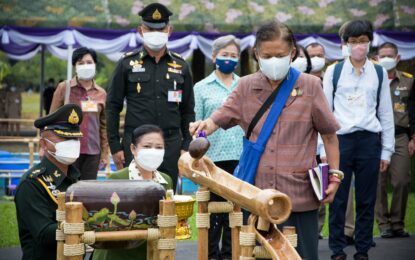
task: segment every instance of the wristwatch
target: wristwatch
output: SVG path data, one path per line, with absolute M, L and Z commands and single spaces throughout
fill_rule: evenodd
M 334 169 L 330 169 L 329 171 L 329 175 L 337 178 L 340 180 L 343 180 L 344 178 L 344 173 L 342 171 Z

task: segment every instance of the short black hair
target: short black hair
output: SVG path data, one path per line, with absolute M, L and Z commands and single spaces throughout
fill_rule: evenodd
M 300 53 L 300 50 L 302 50 L 305 56 L 307 62 L 307 66 L 305 72 L 305 73 L 309 74 L 312 68 L 311 60 L 309 55 L 306 49 L 302 46 L 298 44 L 297 45 L 297 54 L 298 54 L 293 61 L 295 61 L 296 57 L 297 59 Z
M 369 39 L 371 42 L 373 39 L 373 26 L 371 22 L 366 20 L 354 20 L 349 22 L 344 30 L 344 32 L 342 36 L 344 42 L 347 42 L 350 37 L 358 37 L 364 35 L 366 35 Z
M 381 49 L 386 48 L 390 48 L 394 49 L 395 54 L 398 54 L 398 48 L 396 44 L 390 42 L 386 42 L 382 44 L 378 47 L 378 52 Z
M 292 48 L 297 46 L 296 40 L 293 33 L 289 27 L 285 24 L 275 20 L 275 21 L 270 22 L 261 26 L 258 30 L 256 34 L 256 38 L 254 46 L 256 48 L 258 48 L 261 43 L 265 41 L 270 41 L 282 38 L 281 39 L 288 43 L 288 45 Z M 298 53 L 297 51 L 293 60 L 297 57 Z M 254 54 L 254 59 L 257 60 L 255 56 Z
M 317 42 L 314 42 L 309 44 L 304 48 L 307 49 L 310 47 L 314 48 L 317 47 L 321 47 L 325 53 L 325 49 L 323 45 Z
M 132 139 L 131 141 L 134 146 L 138 146 L 137 145 L 140 141 L 142 137 L 143 136 L 147 134 L 154 133 L 159 133 L 162 137 L 163 135 L 163 130 L 159 127 L 155 125 L 151 124 L 144 124 L 134 129 L 133 133 L 132 134 Z
M 89 54 L 91 55 L 93 59 L 95 64 L 97 63 L 97 56 L 96 51 L 90 48 L 82 47 L 73 51 L 72 58 L 72 65 L 75 66 L 76 62 L 80 61 L 85 55 Z

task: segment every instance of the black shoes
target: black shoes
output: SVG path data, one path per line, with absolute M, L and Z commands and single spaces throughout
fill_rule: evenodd
M 396 238 L 394 237 L 401 238 L 405 238 L 410 236 L 408 232 L 407 232 L 403 229 L 395 230 L 388 229 L 381 231 L 381 233 L 380 234 L 382 238 Z
M 358 253 L 354 255 L 354 260 L 367 260 L 369 259 L 367 254 Z
M 348 245 L 354 245 L 355 241 L 353 237 L 351 236 L 349 236 L 345 235 L 346 243 Z
M 394 232 L 390 229 L 386 229 L 382 231 L 381 230 L 380 236 L 383 238 L 393 238 L 394 236 Z
M 334 260 L 346 260 L 347 258 L 347 256 L 345 255 L 340 255 L 336 256 L 332 256 L 331 259 Z
M 404 229 L 400 229 L 398 230 L 394 230 L 393 233 L 394 237 L 403 238 L 410 237 L 409 233 L 403 230 Z

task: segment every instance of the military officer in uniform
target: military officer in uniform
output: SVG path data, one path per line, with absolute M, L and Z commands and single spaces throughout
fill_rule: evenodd
M 375 214 L 381 234 L 382 238 L 403 237 L 408 237 L 409 235 L 404 229 L 404 220 L 408 198 L 410 179 L 410 156 L 409 152 L 410 148 L 410 126 L 415 124 L 408 116 L 408 107 L 414 107 L 414 100 L 410 100 L 409 97 L 414 84 L 414 80 L 411 74 L 397 70 L 396 66 L 400 58 L 396 44 L 386 42 L 378 47 L 378 61 L 388 72 L 388 78 L 390 86 L 394 116 L 395 128 L 395 151 L 392 157 L 388 171 L 379 174 L 379 179 L 376 204 L 375 209 Z M 387 186 L 388 180 L 390 180 L 393 190 L 391 207 L 388 209 L 387 190 Z
M 79 157 L 80 149 L 80 143 L 79 139 L 82 135 L 79 126 L 82 121 L 82 110 L 77 104 L 68 104 L 59 108 L 57 111 L 35 121 L 34 125 L 41 130 L 40 146 L 44 149 L 45 154 L 41 162 L 30 169 L 24 174 L 17 189 L 15 199 L 20 241 L 23 254 L 22 259 L 28 259 L 32 260 L 37 259 L 45 260 L 50 259 L 56 259 L 57 244 L 56 241 L 56 225 L 57 193 L 66 191 L 68 187 L 79 179 L 80 175 L 79 171 L 71 165 Z
M 106 108 L 108 139 L 113 158 L 118 170 L 131 163 L 132 157 L 130 150 L 132 131 L 140 125 L 149 124 L 154 124 L 163 129 L 166 146 L 166 150 L 163 163 L 158 170 L 168 173 L 172 177 L 174 188 L 177 181 L 178 168 L 177 164 L 181 151 L 187 150 L 191 137 L 188 129 L 189 123 L 195 121 L 193 85 L 189 66 L 182 57 L 166 48 L 168 38 L 172 31 L 172 27 L 169 23 L 169 18 L 172 14 L 164 5 L 157 3 L 152 3 L 138 13 L 142 18 L 142 23 L 137 29 L 143 40 L 143 47 L 135 51 L 126 53 L 116 66 L 108 91 Z M 120 141 L 119 129 L 120 113 L 123 108 L 124 99 L 126 99 L 127 109 L 125 118 L 124 135 L 122 143 Z

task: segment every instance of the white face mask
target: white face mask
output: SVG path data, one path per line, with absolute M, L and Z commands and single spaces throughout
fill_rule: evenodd
M 379 61 L 380 65 L 384 67 L 387 71 L 394 69 L 396 67 L 397 63 L 396 59 L 388 57 L 383 57 L 385 58 L 380 58 Z
M 307 68 L 307 59 L 304 57 L 297 57 L 296 60 L 291 63 L 291 67 L 292 67 L 300 71 L 301 72 L 305 72 Z
M 348 58 L 350 56 L 349 49 L 347 45 L 342 45 L 342 55 L 344 59 Z
M 143 33 L 143 39 L 144 45 L 145 45 L 149 48 L 154 51 L 157 51 L 164 47 L 167 44 L 168 40 L 168 33 L 163 32 L 159 32 L 155 31 L 157 32 L 147 32 Z
M 52 152 L 48 150 L 48 153 L 54 157 L 57 161 L 65 165 L 69 165 L 74 163 L 78 158 L 80 154 L 80 141 L 78 140 L 72 139 L 65 141 L 57 143 L 55 143 L 45 138 L 44 137 L 45 140 L 54 145 L 56 151 Z
M 162 164 L 165 151 L 164 149 L 144 148 L 140 148 L 142 149 L 137 149 L 136 152 L 135 160 L 138 165 L 145 170 L 150 171 L 155 171 Z
M 259 66 L 261 70 L 266 76 L 268 78 L 271 80 L 280 80 L 284 78 L 287 74 L 289 70 L 290 66 L 291 56 L 291 52 L 290 54 L 284 57 L 280 58 L 274 57 L 267 59 L 265 59 L 259 58 Z
M 324 68 L 325 64 L 325 59 L 320 57 L 313 57 L 312 59 L 311 57 L 311 61 L 312 67 L 311 72 L 316 72 L 320 71 Z
M 76 65 L 76 72 L 79 79 L 84 80 L 90 80 L 94 78 L 96 71 L 96 65 L 94 64 L 85 64 L 81 65 Z

